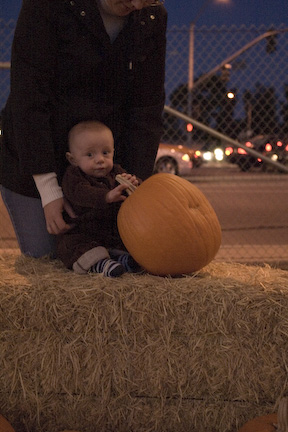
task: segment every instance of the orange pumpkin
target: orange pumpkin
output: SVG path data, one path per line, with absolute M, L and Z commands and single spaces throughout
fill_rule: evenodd
M 14 428 L 11 425 L 1 414 L 0 416 L 0 432 L 15 432 Z
M 140 265 L 150 273 L 158 275 L 175 275 L 192 273 L 207 265 L 215 256 L 220 246 L 221 240 L 221 228 L 217 217 L 210 203 L 199 189 L 183 178 L 170 174 L 161 173 L 152 176 L 143 182 L 123 203 L 118 214 L 118 229 L 123 242 L 129 252 Z
M 273 425 L 277 424 L 277 413 L 272 413 L 274 414 L 270 414 L 257 417 L 255 419 L 251 420 L 246 423 L 240 428 L 238 432 L 276 432 L 277 428 Z
M 280 432 L 284 432 L 288 431 L 288 397 L 284 397 L 280 399 L 277 414 L 275 413 L 270 414 L 261 416 L 249 421 L 240 428 L 238 432 L 274 432 L 278 431 Z

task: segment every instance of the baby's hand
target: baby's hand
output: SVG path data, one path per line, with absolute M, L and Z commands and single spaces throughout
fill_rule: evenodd
M 126 179 L 130 181 L 134 186 L 138 186 L 139 185 L 139 181 L 137 179 L 135 175 L 133 175 L 126 173 L 122 173 L 121 176 Z
M 127 197 L 123 195 L 123 193 L 127 187 L 126 185 L 120 184 L 113 189 L 107 193 L 106 197 L 106 201 L 107 203 L 111 203 L 115 202 L 124 201 L 126 198 Z

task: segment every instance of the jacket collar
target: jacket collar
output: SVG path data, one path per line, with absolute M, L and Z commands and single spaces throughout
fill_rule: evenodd
M 98 7 L 96 0 L 64 0 L 67 6 L 73 13 L 82 24 L 99 39 L 100 38 L 104 44 L 106 43 L 110 43 L 109 37 L 106 32 Z
M 97 0 L 64 0 L 67 6 L 81 22 L 91 32 L 105 45 L 111 47 L 110 39 L 105 29 L 101 15 L 97 4 Z M 128 23 L 126 25 L 126 32 L 133 32 L 135 28 L 145 25 L 146 29 L 146 34 L 149 27 L 150 27 L 149 23 L 150 19 L 148 18 L 150 14 L 149 9 L 151 8 L 145 8 L 140 11 L 136 11 L 131 13 L 128 19 Z

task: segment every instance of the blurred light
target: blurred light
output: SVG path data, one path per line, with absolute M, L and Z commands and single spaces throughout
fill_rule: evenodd
M 193 129 L 193 125 L 191 123 L 187 123 L 186 127 L 187 131 L 188 132 L 192 132 Z
M 273 154 L 271 157 L 271 158 L 273 161 L 277 161 L 278 159 L 278 155 L 277 154 Z
M 230 77 L 230 73 L 232 68 L 232 65 L 227 63 L 228 64 L 223 65 L 221 69 L 221 79 L 226 82 L 229 81 Z
M 216 148 L 214 151 L 215 159 L 218 161 L 222 161 L 224 157 L 224 153 L 222 149 L 220 148 Z
M 285 148 L 285 151 L 288 151 L 288 143 Z
M 203 155 L 203 159 L 207 161 L 211 161 L 212 159 L 212 152 L 208 151 L 206 152 L 204 152 Z
M 232 92 L 230 90 L 227 94 L 227 96 L 229 99 L 233 99 L 235 96 L 236 95 Z
M 246 146 L 250 148 L 253 148 L 255 146 L 249 141 L 245 143 Z
M 244 149 L 240 148 L 238 148 L 237 152 L 238 150 L 238 154 L 246 155 L 247 153 Z
M 272 150 L 272 145 L 270 143 L 266 143 L 265 148 L 266 151 L 269 152 Z
M 200 157 L 201 155 L 201 151 L 200 150 L 196 150 L 195 155 L 196 157 Z
M 187 153 L 182 156 L 182 160 L 186 162 L 190 161 L 190 157 Z
M 231 147 L 227 147 L 225 150 L 225 155 L 228 156 L 232 154 L 233 152 L 233 148 Z
M 277 141 L 276 145 L 279 147 L 282 147 L 283 143 L 281 141 Z
M 175 149 L 173 147 L 171 150 L 171 153 L 175 153 Z

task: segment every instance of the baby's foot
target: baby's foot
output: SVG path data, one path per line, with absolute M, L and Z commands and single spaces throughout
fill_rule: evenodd
M 118 277 L 122 275 L 125 271 L 125 270 L 121 263 L 111 259 L 105 258 L 107 259 L 102 259 L 100 260 L 89 269 L 91 270 L 89 271 L 103 274 L 103 276 L 110 277 Z

